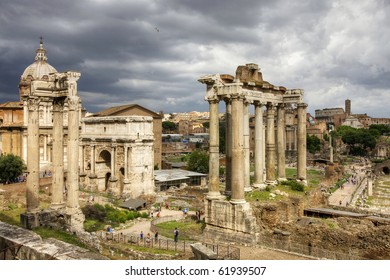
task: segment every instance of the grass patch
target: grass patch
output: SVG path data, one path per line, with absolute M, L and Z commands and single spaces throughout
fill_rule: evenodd
M 276 197 L 272 199 L 270 197 L 270 191 L 264 190 L 258 191 L 260 190 L 254 190 L 254 191 L 247 193 L 245 193 L 245 197 L 246 201 L 273 201 L 277 200 L 277 201 L 285 199 L 287 197 L 280 195 L 276 195 Z
M 325 218 L 324 222 L 328 227 L 328 228 L 332 229 L 336 229 L 339 228 L 338 224 L 330 220 L 326 219 Z
M 198 222 L 193 220 L 186 219 L 186 220 L 175 221 L 171 221 L 163 223 L 157 224 L 158 231 L 160 235 L 173 239 L 173 232 L 175 228 L 178 228 L 179 232 L 179 240 L 193 240 L 192 236 L 197 235 L 202 233 L 205 226 L 206 225 L 202 222 Z
M 121 223 L 125 223 L 126 221 L 135 219 L 140 217 L 144 218 L 148 218 L 148 214 L 135 211 L 121 210 L 111 206 L 107 204 L 105 206 L 98 204 L 88 205 L 82 208 L 83 213 L 85 216 L 84 229 L 90 232 L 104 229 L 104 225 L 109 224 L 113 227 L 117 226 Z
M 17 206 L 15 205 L 11 205 L 14 207 L 10 207 L 10 210 L 8 210 L 0 211 L 0 221 L 2 221 L 9 224 L 17 226 L 20 226 L 20 215 L 23 213 L 25 213 L 25 209 L 23 208 L 17 208 Z
M 47 228 L 45 227 L 37 227 L 39 228 L 34 228 L 33 231 L 39 235 L 44 239 L 53 238 L 71 244 L 84 248 L 88 247 L 78 239 L 77 236 L 68 233 L 60 230 Z

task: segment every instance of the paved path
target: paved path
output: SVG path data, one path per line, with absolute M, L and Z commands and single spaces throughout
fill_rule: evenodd
M 366 175 L 366 167 L 356 166 L 351 166 L 351 170 L 346 171 L 352 173 L 351 177 L 349 177 L 347 182 L 343 184 L 343 186 L 338 189 L 334 192 L 332 194 L 329 198 L 328 201 L 329 201 L 329 205 L 346 206 L 347 206 L 351 203 L 353 194 L 357 189 L 360 184 L 365 184 L 366 182 L 365 173 Z M 351 179 L 354 178 L 356 181 L 355 185 Z
M 124 235 L 129 234 L 135 235 L 139 235 L 141 231 L 143 232 L 145 237 L 146 237 L 148 233 L 153 237 L 154 237 L 154 233 L 150 230 L 150 226 L 151 220 L 145 220 L 147 221 L 143 221 L 139 222 L 128 228 L 115 231 L 118 233 L 123 233 Z M 160 217 L 169 216 L 183 216 L 183 212 L 178 210 L 174 210 L 166 209 L 164 207 L 160 213 Z M 191 215 L 196 213 L 189 211 L 187 215 Z

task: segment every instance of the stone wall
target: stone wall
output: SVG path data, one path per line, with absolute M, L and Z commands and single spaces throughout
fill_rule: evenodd
M 259 233 L 255 218 L 252 214 L 252 210 L 249 203 L 233 204 L 228 201 L 216 200 L 206 200 L 206 226 L 204 233 L 205 238 L 211 240 L 218 240 L 222 242 L 253 243 L 257 242 L 257 237 Z
M 0 223 L 0 259 L 42 260 L 50 260 L 54 259 L 59 260 L 89 260 L 108 259 L 98 254 L 83 248 L 50 238 L 43 241 L 40 236 L 29 230 L 14 226 L 1 222 Z

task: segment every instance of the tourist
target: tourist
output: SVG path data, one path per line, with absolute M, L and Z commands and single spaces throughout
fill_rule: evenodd
M 148 233 L 146 238 L 146 242 L 149 243 L 150 243 L 151 239 L 151 237 L 150 233 Z
M 154 237 L 156 243 L 158 239 L 158 231 L 156 231 Z
M 140 233 L 140 239 L 143 240 L 144 236 L 144 234 L 142 230 Z
M 174 242 L 178 242 L 178 238 L 179 232 L 177 228 L 177 226 L 174 231 Z

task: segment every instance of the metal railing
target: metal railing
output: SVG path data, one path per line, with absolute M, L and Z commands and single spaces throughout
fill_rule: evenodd
M 343 253 L 335 251 L 331 251 L 307 244 L 303 244 L 292 242 L 287 240 L 283 240 L 262 236 L 260 240 L 259 244 L 264 247 L 277 250 L 294 253 L 312 258 L 321 259 L 346 260 L 363 260 L 366 259 L 360 256 L 351 253 Z
M 97 235 L 101 240 L 105 242 L 109 241 L 117 243 L 134 245 L 139 246 L 153 248 L 163 250 L 175 251 L 179 252 L 188 253 L 192 252 L 190 245 L 194 243 L 193 241 L 180 240 L 176 242 L 172 239 L 164 238 L 157 238 L 159 239 L 145 237 L 141 238 L 138 236 L 130 234 L 115 233 L 103 231 L 98 231 Z M 240 250 L 239 248 L 227 245 L 211 244 L 202 242 L 203 245 L 212 250 L 216 253 L 218 259 L 232 259 L 236 260 L 240 259 Z

